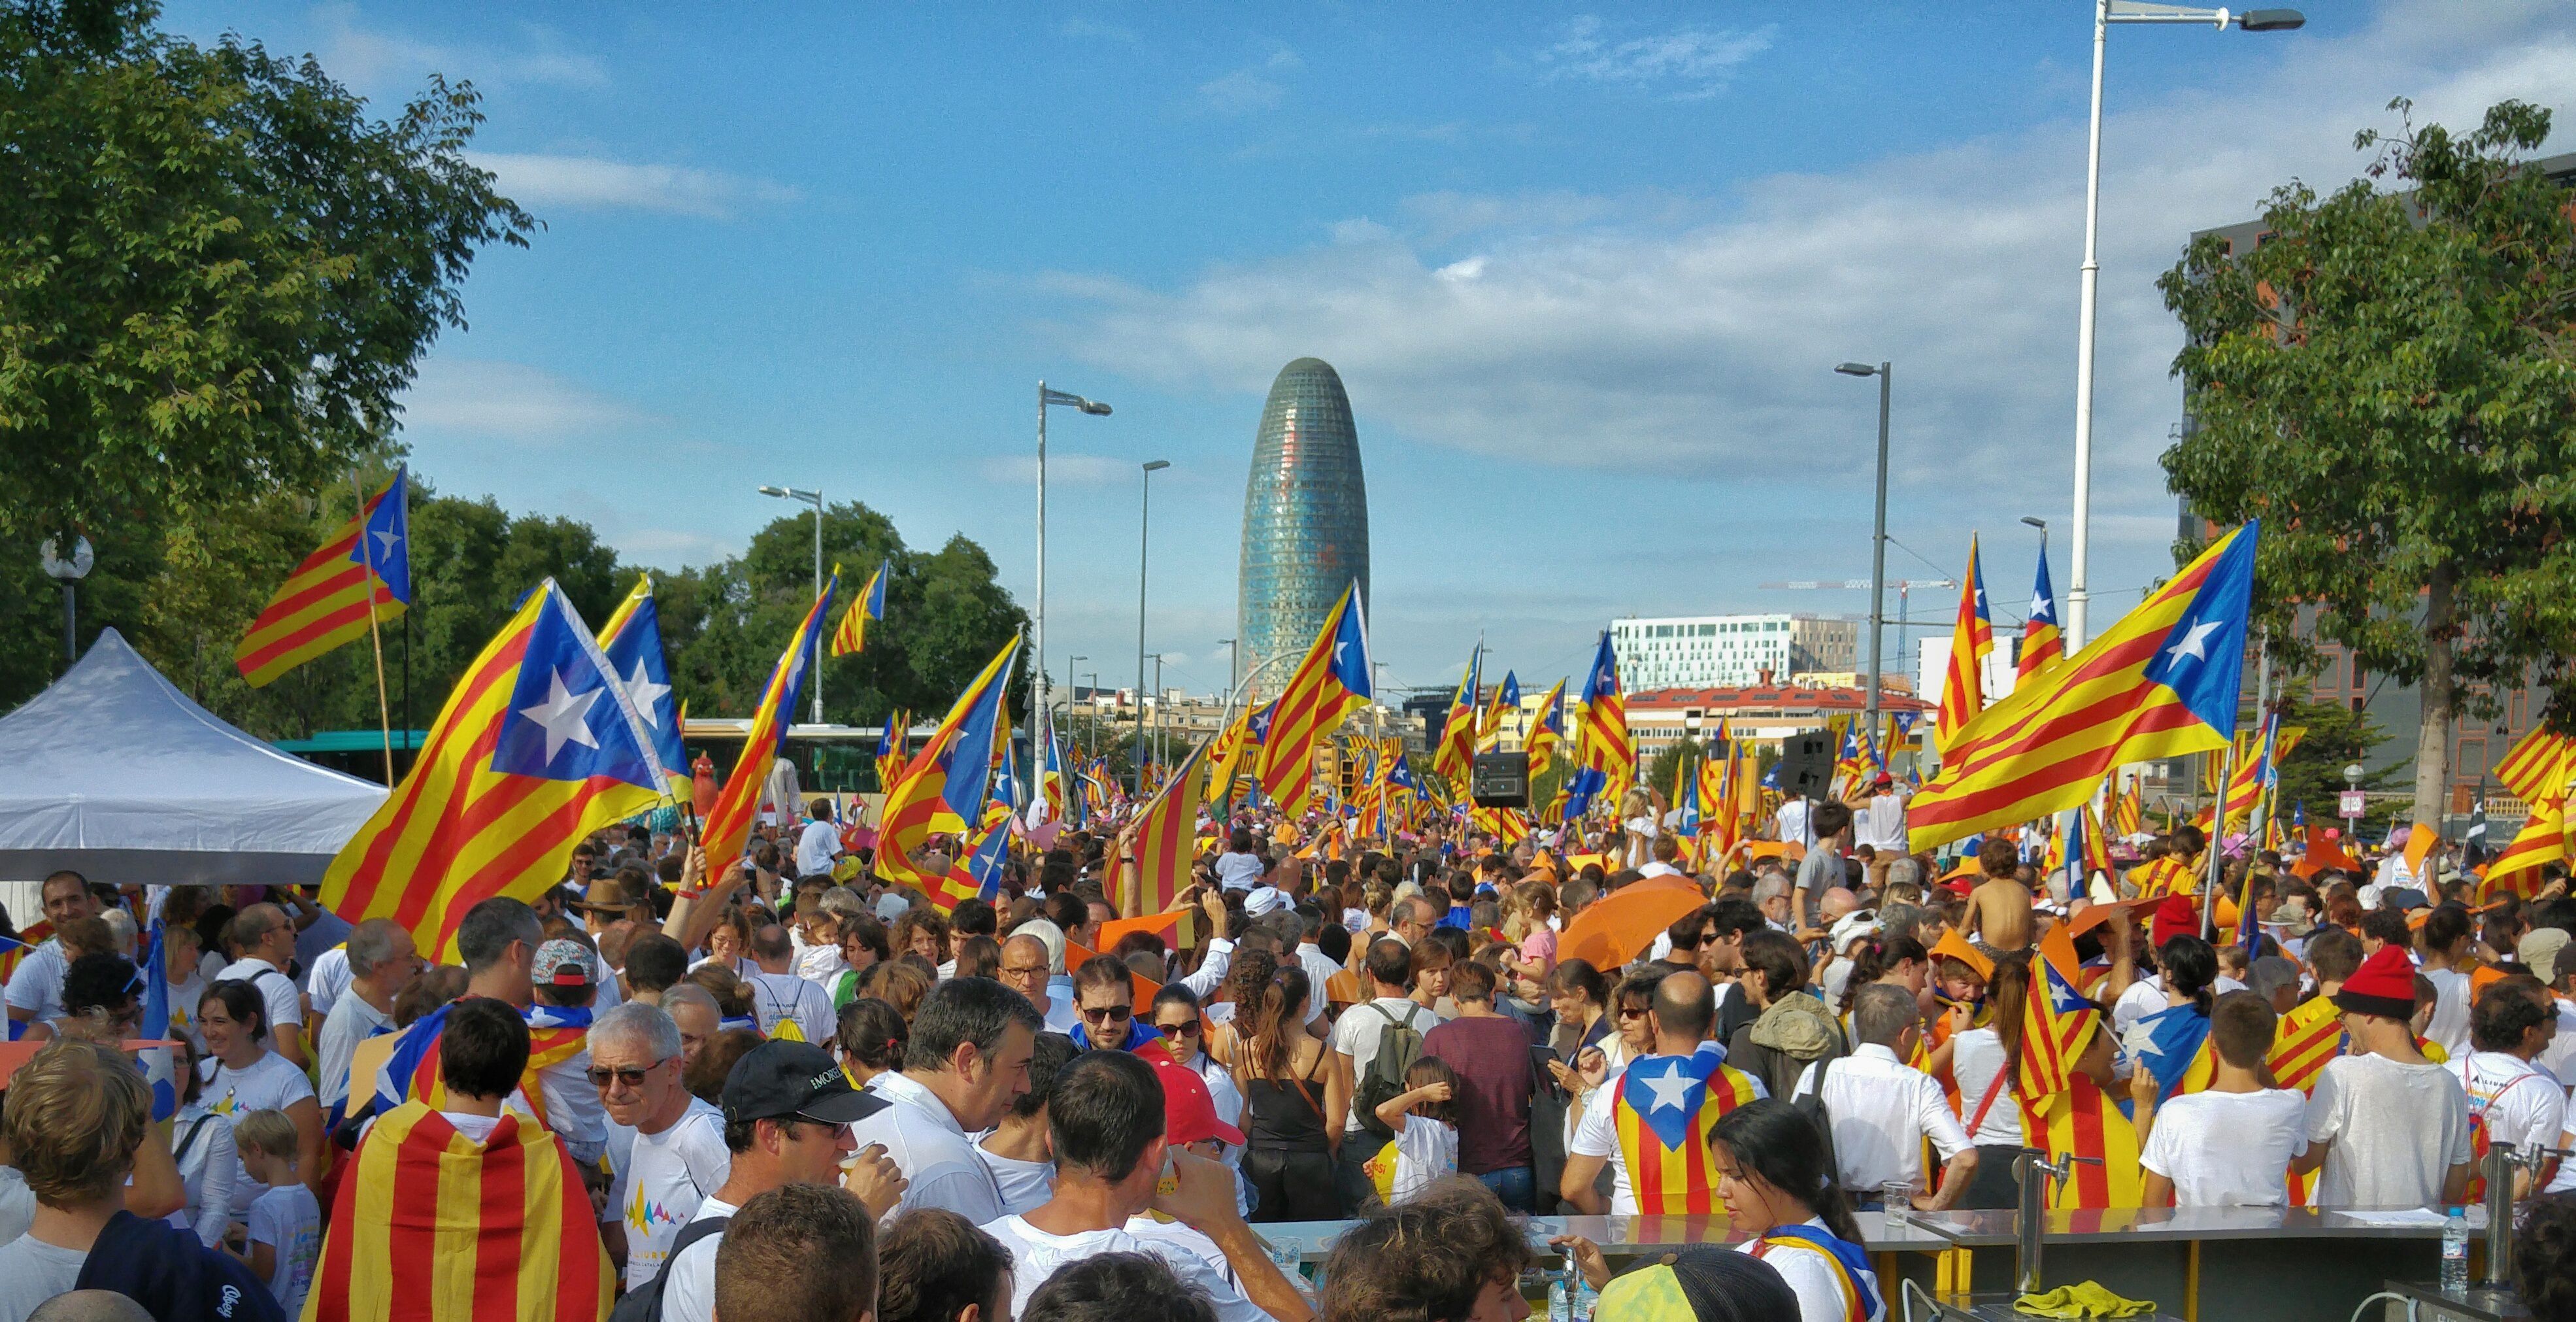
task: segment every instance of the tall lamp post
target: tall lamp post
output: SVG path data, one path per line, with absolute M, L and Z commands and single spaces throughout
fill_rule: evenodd
M 1153 473 L 1171 467 L 1167 460 L 1158 459 L 1142 463 L 1140 510 L 1139 629 L 1137 686 L 1136 743 L 1134 761 L 1135 792 L 1140 801 L 1143 797 L 1144 765 L 1146 659 L 1146 593 L 1150 524 L 1150 478 Z
M 1032 720 L 1044 719 L 1047 697 L 1047 681 L 1043 660 L 1045 640 L 1046 597 L 1046 434 L 1047 410 L 1050 405 L 1072 407 L 1085 414 L 1108 417 L 1112 411 L 1108 404 L 1050 388 L 1041 379 L 1038 384 L 1035 603 L 1033 627 L 1033 654 L 1039 661 L 1032 668 Z
M 813 592 L 819 599 L 822 586 L 822 527 L 825 504 L 822 493 L 789 487 L 763 486 L 757 490 L 768 496 L 805 502 L 812 506 L 815 514 L 814 531 Z M 818 725 L 823 724 L 823 679 L 821 665 L 824 630 L 817 630 L 808 665 L 808 676 L 812 695 L 811 720 Z
M 2146 2 L 2142 0 L 2096 0 L 2089 119 L 2084 244 L 2080 283 L 2072 544 L 2065 618 L 2062 627 L 2065 652 L 2073 655 L 2087 640 L 2089 525 L 2089 501 L 2099 264 L 2098 246 L 2103 84 L 2107 29 L 2110 24 L 2209 24 L 2221 30 L 2234 25 L 2247 32 L 2287 31 L 2304 26 L 2304 16 L 2295 9 L 2255 9 L 2243 11 Z
M 1238 667 L 1238 639 L 1230 639 L 1217 640 L 1218 645 L 1226 647 L 1229 652 L 1229 675 L 1227 683 L 1228 692 L 1231 691 L 1236 681 L 1236 671 Z
M 1881 677 L 1887 494 L 1890 400 L 1892 364 L 1884 360 L 1874 367 L 1858 362 L 1844 362 L 1835 369 L 1839 374 L 1879 379 L 1879 403 L 1873 553 L 1873 568 L 1867 674 L 1865 680 L 1865 727 L 1874 741 L 1880 737 Z
M 78 659 L 76 628 L 76 585 L 94 566 L 94 550 L 86 537 L 75 537 L 68 559 L 57 556 L 58 539 L 48 538 L 40 547 L 40 565 L 44 572 L 62 585 L 64 604 L 64 642 L 67 663 L 76 663 Z

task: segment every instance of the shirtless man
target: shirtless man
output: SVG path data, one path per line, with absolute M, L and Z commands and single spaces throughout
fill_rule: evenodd
M 2018 847 L 2006 838 L 1988 837 L 1981 845 L 1978 860 L 1985 879 L 1971 892 L 1962 932 L 1990 956 L 2025 950 L 2033 940 L 2032 890 L 2016 877 L 2020 862 Z

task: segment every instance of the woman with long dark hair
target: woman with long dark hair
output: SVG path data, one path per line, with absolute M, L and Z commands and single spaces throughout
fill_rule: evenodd
M 1823 1138 L 1815 1123 L 1782 1100 L 1766 1099 L 1748 1103 L 1722 1116 L 1709 1130 L 1710 1151 L 1720 1176 L 1719 1193 L 1732 1226 L 1748 1228 L 1755 1236 L 1740 1248 L 1774 1267 L 1798 1297 L 1802 1322 L 1878 1322 L 1887 1314 L 1847 1199 L 1837 1183 Z
M 1282 966 L 1267 951 L 1238 951 L 1228 981 L 1237 1008 L 1231 1037 L 1216 1044 L 1242 1095 L 1246 1149 L 1241 1168 L 1254 1193 L 1253 1222 L 1331 1220 L 1347 1215 L 1337 1193 L 1334 1162 L 1349 1099 L 1338 1072 L 1329 1067 L 1329 1046 L 1307 1030 L 1305 1008 L 1313 991 L 1303 970 Z
M 1966 1006 L 1953 1006 L 1950 1065 L 1970 1141 L 1979 1151 L 1977 1174 L 1956 1206 L 1973 1209 L 2001 1209 L 2016 1206 L 2018 1193 L 2010 1171 L 2024 1139 L 2020 1108 L 2011 1095 L 2030 974 L 2028 954 L 2008 954 L 1997 959 L 1987 986 L 1987 1018 L 1980 1025 Z

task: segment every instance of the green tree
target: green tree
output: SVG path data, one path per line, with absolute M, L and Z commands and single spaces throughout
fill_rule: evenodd
M 2283 652 L 2295 604 L 2314 608 L 2316 635 L 2348 645 L 2367 669 L 2420 687 L 2423 718 L 2413 743 L 2415 821 L 2432 821 L 2441 809 L 2452 721 L 2490 706 L 2473 686 L 2508 687 L 2530 676 L 2552 687 L 2551 723 L 2576 730 L 2568 640 L 2576 621 L 2576 370 L 2565 337 L 2576 302 L 2576 235 L 2561 191 L 2526 159 L 2548 135 L 2550 112 L 2508 100 L 2466 134 L 2408 122 L 2393 137 L 2365 130 L 2356 145 L 2381 149 L 2369 175 L 2324 198 L 2297 182 L 2276 190 L 2265 210 L 2266 239 L 2249 252 L 2230 253 L 2215 236 L 2198 240 L 2159 286 L 2191 338 L 2176 361 L 2196 425 L 2162 456 L 2170 484 L 2221 526 L 2262 517 L 2258 602 Z
M 1664 796 L 1670 806 L 1679 806 L 1673 792 L 1682 775 L 1696 774 L 1696 768 L 1705 755 L 1704 746 L 1696 739 L 1684 738 L 1658 752 L 1649 760 L 1640 783 Z
M 231 36 L 207 49 L 156 31 L 151 0 L 0 0 L 0 267 L 0 521 L 0 533 L 41 536 L 83 529 L 114 560 L 146 554 L 107 546 L 170 500 L 213 508 L 276 490 L 326 490 L 391 433 L 398 395 L 441 326 L 463 325 L 459 288 L 477 249 L 493 241 L 523 245 L 532 223 L 463 153 L 480 118 L 472 87 L 432 78 L 426 94 L 383 123 L 312 61 L 289 62 Z
M 2321 826 L 2334 817 L 2339 794 L 2347 785 L 2342 769 L 2357 762 L 2366 768 L 2360 787 L 2373 790 L 2390 788 L 2397 780 L 2402 763 L 2375 763 L 2374 751 L 2392 737 L 2367 714 L 2337 703 L 2294 699 L 2282 706 L 2281 725 L 2307 728 L 2299 744 L 2279 763 L 2277 797 L 2282 822 L 2287 823 L 2292 805 L 2305 804 L 2310 823 Z

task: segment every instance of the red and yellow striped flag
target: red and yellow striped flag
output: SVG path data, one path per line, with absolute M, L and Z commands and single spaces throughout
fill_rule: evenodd
M 1953 736 L 1985 708 L 1982 690 L 1983 662 L 1992 649 L 1991 616 L 1982 578 L 1977 540 L 1973 534 L 1940 702 L 1935 719 L 1935 741 L 1944 770 L 1953 760 Z
M 1220 814 L 1230 810 L 1234 782 L 1253 743 L 1251 721 L 1255 708 L 1251 695 L 1247 693 L 1244 707 L 1216 738 L 1207 757 L 1207 775 L 1203 793 L 1205 800 L 1215 806 Z
M 398 619 L 406 608 L 403 599 L 357 555 L 359 537 L 387 499 L 401 500 L 402 474 L 397 476 L 296 568 L 242 635 L 235 648 L 236 667 L 252 687 L 264 687 L 291 670 L 368 634 L 371 586 L 375 620 Z
M 822 625 L 838 585 L 839 571 L 837 564 L 777 663 L 752 719 L 743 749 L 702 824 L 701 837 L 709 869 L 720 871 L 732 865 L 746 848 L 760 800 L 799 699 Z M 794 805 L 778 805 L 782 820 L 790 820 Z
M 1022 642 L 1014 635 L 968 686 L 890 787 L 880 811 L 880 837 L 875 859 L 876 875 L 891 882 L 937 889 L 943 876 L 924 870 L 919 863 L 932 834 L 963 835 L 972 819 L 983 815 L 1011 670 Z
M 339 1182 L 333 1214 L 306 1300 L 303 1322 L 387 1322 L 396 1317 L 432 1322 L 477 1322 L 484 1318 L 593 1322 L 608 1317 L 615 1294 L 612 1271 L 579 1172 L 555 1135 L 506 1111 L 487 1140 L 475 1142 L 424 1101 L 414 1099 L 378 1118 Z
M 1204 778 L 1197 767 L 1208 746 L 1205 742 L 1195 747 L 1140 815 L 1134 830 L 1134 852 L 1120 896 L 1121 913 L 1131 917 L 1170 910 L 1180 890 L 1189 885 Z
M 2488 863 L 2480 889 L 2482 903 L 2499 889 L 2518 894 L 2536 892 L 2542 866 L 2566 860 L 2567 853 L 2563 829 L 2563 801 L 2555 796 L 2530 802 L 2527 821 L 2504 850 Z
M 2344 1035 L 2339 1010 L 2329 998 L 2319 994 L 2280 1018 L 2268 1062 L 2279 1087 L 2310 1093 L 2325 1063 L 2343 1053 Z
M 383 916 L 408 927 L 422 953 L 439 962 L 459 962 L 453 935 L 468 909 L 495 895 L 531 900 L 564 878 L 574 844 L 588 833 L 666 801 L 670 785 L 643 720 L 604 655 L 551 578 L 540 585 L 468 668 L 431 727 L 414 767 L 330 863 L 319 895 L 323 905 L 352 923 Z
M 2087 1074 L 2071 1072 L 2066 1090 L 2047 1097 L 2037 1106 L 2022 1102 L 2024 1134 L 2056 1160 L 2072 1156 L 2092 1158 L 2100 1163 L 2076 1162 L 2068 1179 L 2054 1182 L 2048 1205 L 2053 1209 L 2136 1208 L 2144 1199 L 2141 1148 L 2133 1123 Z
M 2576 740 L 2537 725 L 2509 750 L 2496 769 L 2497 776 L 2513 793 L 2528 804 L 2562 797 L 2576 768 Z
M 1312 798 L 1314 753 L 1347 716 L 1370 701 L 1372 680 L 1365 628 L 1354 581 L 1342 594 L 1274 705 L 1256 764 L 1262 789 L 1282 813 L 1292 818 L 1303 814 Z

